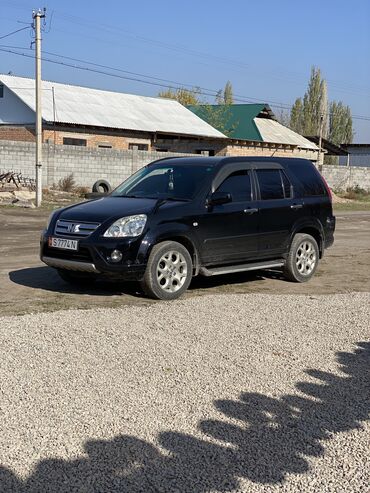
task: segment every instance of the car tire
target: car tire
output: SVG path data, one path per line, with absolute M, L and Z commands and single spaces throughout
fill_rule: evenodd
M 101 179 L 102 180 L 98 180 L 93 184 L 92 188 L 92 192 L 99 193 L 110 193 L 112 190 L 112 188 L 108 181 Z
M 87 287 L 94 283 L 96 281 L 96 277 L 94 274 L 79 272 L 72 271 L 64 269 L 57 269 L 58 273 L 62 280 L 74 286 Z
M 187 249 L 180 243 L 173 241 L 164 241 L 154 246 L 150 254 L 144 276 L 140 283 L 141 287 L 145 294 L 154 299 L 167 300 L 172 300 L 181 296 L 188 288 L 192 278 L 192 259 Z
M 285 278 L 291 281 L 302 283 L 310 280 L 314 275 L 318 265 L 319 259 L 319 249 L 316 241 L 310 234 L 299 233 L 294 236 L 289 252 L 283 272 Z

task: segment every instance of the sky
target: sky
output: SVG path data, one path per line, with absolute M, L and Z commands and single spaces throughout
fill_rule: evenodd
M 44 57 L 75 65 L 88 67 L 81 62 L 55 57 L 44 52 L 49 52 L 106 66 L 111 68 L 91 66 L 95 70 L 112 73 L 116 77 L 43 61 L 42 78 L 48 80 L 155 97 L 163 87 L 154 84 L 170 85 L 165 80 L 213 91 L 221 89 L 229 79 L 240 102 L 258 102 L 269 103 L 277 113 L 292 105 L 296 98 L 304 95 L 312 65 L 319 67 L 328 84 L 329 100 L 342 100 L 352 110 L 355 133 L 354 143 L 370 143 L 370 0 L 313 0 L 306 2 L 295 0 L 263 0 L 251 2 L 247 0 L 232 0 L 222 2 L 218 0 L 157 1 L 95 0 L 46 0 L 39 5 L 32 0 L 0 0 L 0 48 L 21 52 L 30 56 L 30 58 L 0 51 L 0 72 L 34 78 L 34 62 L 30 48 L 32 33 L 27 24 L 32 22 L 32 9 L 46 7 L 46 24 L 44 28 L 42 44 Z M 24 27 L 23 31 L 1 39 L 6 34 Z

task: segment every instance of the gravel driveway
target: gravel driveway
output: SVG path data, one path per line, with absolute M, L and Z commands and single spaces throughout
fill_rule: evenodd
M 0 451 L 0 492 L 146 492 L 316 492 L 369 492 L 370 478 L 370 386 L 369 382 L 370 356 L 370 293 L 322 296 L 268 295 L 251 294 L 206 296 L 146 306 L 57 312 L 0 319 L 1 444 Z

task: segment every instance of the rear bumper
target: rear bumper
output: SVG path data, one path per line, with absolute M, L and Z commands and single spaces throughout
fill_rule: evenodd
M 334 243 L 334 233 L 336 224 L 336 220 L 335 216 L 332 216 L 327 218 L 326 223 L 325 234 L 324 249 L 331 247 Z

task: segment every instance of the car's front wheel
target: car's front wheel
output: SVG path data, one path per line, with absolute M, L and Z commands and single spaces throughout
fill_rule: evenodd
M 187 289 L 191 281 L 192 275 L 192 259 L 187 249 L 181 244 L 174 241 L 164 241 L 154 246 L 149 257 L 145 274 L 141 282 L 141 286 L 144 292 L 149 296 L 156 299 L 167 300 L 172 300 L 181 296 Z
M 292 281 L 299 282 L 306 282 L 312 278 L 317 268 L 319 260 L 319 249 L 316 241 L 310 234 L 300 233 L 294 236 L 284 269 L 283 273 L 286 278 Z

